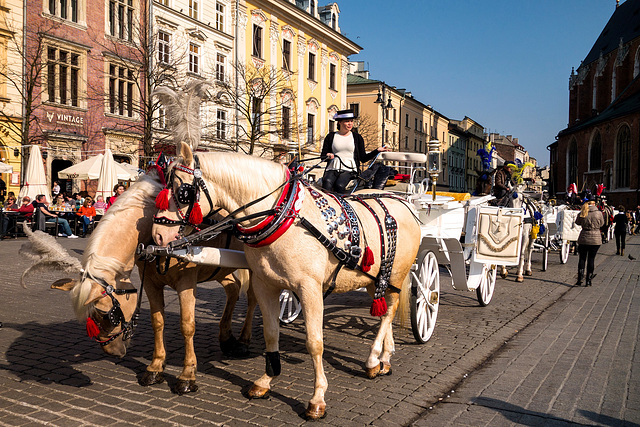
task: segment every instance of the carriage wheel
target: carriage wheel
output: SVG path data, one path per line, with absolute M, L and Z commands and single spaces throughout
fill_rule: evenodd
M 291 291 L 287 290 L 282 290 L 279 297 L 280 309 L 279 320 L 283 323 L 287 324 L 293 322 L 297 318 L 301 311 L 301 306 L 300 301 L 296 294 Z
M 487 306 L 490 302 L 494 293 L 497 273 L 497 266 L 495 265 L 484 264 L 481 278 L 480 285 L 476 288 L 477 298 L 481 306 Z
M 429 340 L 435 327 L 438 312 L 440 295 L 439 268 L 436 256 L 433 252 L 429 251 L 419 261 L 417 271 L 411 271 L 411 321 L 413 334 L 416 340 L 420 343 L 424 343 Z
M 568 260 L 570 249 L 570 242 L 567 240 L 563 240 L 560 252 L 560 263 L 565 264 Z
M 542 255 L 542 271 L 547 271 L 548 266 L 549 246 L 550 239 L 549 237 L 549 233 L 548 228 L 546 231 L 545 229 L 544 245 Z

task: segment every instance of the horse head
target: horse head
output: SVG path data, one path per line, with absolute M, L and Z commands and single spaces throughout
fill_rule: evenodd
M 86 321 L 86 327 L 87 335 L 99 343 L 106 354 L 120 358 L 124 357 L 136 325 L 138 313 L 138 295 L 134 286 L 127 280 L 115 280 L 113 286 L 104 279 L 83 274 L 79 281 L 69 278 L 58 280 L 52 284 L 50 288 L 71 292 L 74 309 L 79 320 Z
M 181 141 L 178 145 L 178 158 L 169 166 L 165 189 L 161 191 L 156 200 L 158 211 L 154 217 L 154 224 L 152 230 L 152 234 L 156 244 L 163 246 L 188 234 L 195 230 L 198 231 L 203 219 L 203 209 L 208 215 L 213 205 L 211 195 L 204 182 L 198 159 L 193 153 L 189 145 Z
M 491 194 L 492 184 L 492 178 L 496 171 L 495 169 L 488 171 L 484 171 L 476 170 L 478 177 L 475 190 L 475 195 L 482 196 Z

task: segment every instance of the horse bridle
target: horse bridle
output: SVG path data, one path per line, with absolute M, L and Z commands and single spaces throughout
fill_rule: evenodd
M 199 160 L 196 154 L 194 160 L 195 164 L 193 169 L 177 163 L 171 172 L 170 177 L 166 182 L 165 190 L 171 191 L 171 196 L 176 204 L 177 210 L 178 220 L 174 220 L 164 217 L 158 217 L 156 214 L 153 219 L 154 223 L 165 225 L 180 225 L 179 233 L 181 234 L 186 226 L 189 226 L 200 232 L 199 226 L 201 222 L 197 223 L 189 219 L 194 208 L 200 209 L 198 204 L 200 199 L 200 191 L 204 193 L 211 209 L 213 205 L 209 192 L 203 179 Z M 193 176 L 193 180 L 191 184 L 185 182 L 174 173 L 176 169 Z M 176 178 L 180 181 L 180 185 L 177 191 L 173 192 L 173 185 Z M 189 205 L 186 212 L 183 216 L 181 205 Z M 212 210 L 203 218 L 208 218 L 216 212 Z
M 102 295 L 110 297 L 112 302 L 112 306 L 110 310 L 105 313 L 95 308 L 93 308 L 103 316 L 114 329 L 121 324 L 121 330 L 117 333 L 113 335 L 109 335 L 108 339 L 104 340 L 98 340 L 97 336 L 89 336 L 102 346 L 107 345 L 121 335 L 125 341 L 133 337 L 134 332 L 137 325 L 141 301 L 141 295 L 138 296 L 137 306 L 129 322 L 127 322 L 123 313 L 119 302 L 114 295 L 124 295 L 139 292 L 135 289 L 117 289 L 107 283 L 104 279 L 89 275 L 85 275 L 82 280 L 89 278 L 97 283 L 104 288 Z M 104 332 L 107 332 L 97 324 L 95 325 Z M 139 293 L 141 294 L 142 286 Z M 87 322 L 90 322 L 88 317 Z

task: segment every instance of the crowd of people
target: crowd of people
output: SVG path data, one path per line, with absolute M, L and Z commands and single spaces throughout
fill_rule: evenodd
M 14 192 L 7 192 L 3 205 L 4 211 L 15 212 L 16 216 L 2 215 L 0 239 L 8 237 L 9 226 L 12 219 L 15 227 L 25 221 L 35 221 L 38 214 L 44 216 L 44 223 L 56 223 L 59 237 L 75 238 L 85 237 L 99 218 L 117 199 L 126 189 L 121 183 L 114 186 L 113 195 L 104 200 L 103 196 L 99 195 L 95 200 L 85 191 L 72 194 L 61 191 L 58 182 L 54 182 L 52 190 L 53 199 L 52 203 L 47 202 L 45 194 L 38 194 L 33 201 L 29 196 L 22 197 L 22 205 L 18 205 Z M 70 221 L 75 221 L 83 227 L 80 236 L 75 235 L 71 228 Z M 40 228 L 37 223 L 34 228 Z M 13 233 L 17 232 L 14 228 Z

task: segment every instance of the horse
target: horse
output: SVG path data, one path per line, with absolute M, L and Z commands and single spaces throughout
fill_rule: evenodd
M 403 200 L 391 197 L 375 203 L 368 199 L 361 202 L 349 201 L 346 208 L 338 197 L 334 198 L 300 179 L 289 179 L 287 166 L 253 156 L 227 152 L 210 152 L 194 154 L 186 143 L 178 143 L 178 156 L 169 169 L 168 191 L 179 197 L 169 197 L 169 207 L 158 211 L 152 234 L 157 245 L 166 245 L 183 238 L 184 220 L 195 207 L 195 197 L 180 200 L 184 183 L 200 189 L 199 208 L 204 216 L 215 206 L 230 212 L 237 222 L 235 228 L 245 239 L 245 255 L 252 274 L 252 283 L 263 317 L 263 326 L 266 348 L 266 373 L 255 381 L 247 393 L 249 398 L 263 398 L 270 390 L 272 380 L 281 373 L 279 353 L 279 295 L 283 288 L 293 292 L 300 298 L 306 329 L 306 347 L 311 356 L 314 370 L 314 391 L 304 415 L 309 419 L 319 419 L 325 415 L 326 405 L 324 397 L 328 384 L 322 364 L 323 348 L 323 293 L 348 291 L 365 287 L 374 298 L 372 314 L 376 303 L 386 304 L 388 308 L 381 318 L 379 329 L 365 364 L 367 378 L 391 373 L 391 356 L 394 351 L 392 322 L 402 298 L 402 308 L 408 304 L 408 276 L 420 244 L 420 230 L 417 220 Z M 345 221 L 351 225 L 349 240 L 344 241 L 345 252 L 354 235 L 354 221 L 366 246 L 361 258 L 356 257 L 356 268 L 340 270 L 337 248 L 346 237 L 341 229 L 344 219 L 340 213 L 344 209 L 351 213 Z M 382 226 L 373 216 L 397 223 L 397 245 L 392 265 L 380 266 L 381 242 L 387 241 L 388 254 L 394 242 L 383 237 Z M 383 269 L 389 287 L 375 279 Z M 368 190 L 367 194 L 385 198 L 385 192 Z M 325 234 L 333 235 L 337 228 L 338 239 L 332 241 Z M 355 241 L 350 249 L 352 255 L 357 252 Z M 390 224 L 383 226 L 389 232 Z
M 71 292 L 72 303 L 79 321 L 87 321 L 87 331 L 101 346 L 105 353 L 120 358 L 124 357 L 132 336 L 139 305 L 138 294 L 129 279 L 135 263 L 138 267 L 145 292 L 149 300 L 154 340 L 153 359 L 138 382 L 144 386 L 162 382 L 166 356 L 163 334 L 164 326 L 164 286 L 169 286 L 178 292 L 180 305 L 180 325 L 184 340 L 185 352 L 183 369 L 172 391 L 181 394 L 197 390 L 196 377 L 197 362 L 193 342 L 195 330 L 195 307 L 197 283 L 212 280 L 220 281 L 228 298 L 220 322 L 220 344 L 225 354 L 244 356 L 248 354 L 253 314 L 257 301 L 250 286 L 247 291 L 248 309 L 238 343 L 231 332 L 232 313 L 240 293 L 241 280 L 232 275 L 233 269 L 199 265 L 185 261 L 171 260 L 165 273 L 161 274 L 152 263 L 136 260 L 135 254 L 138 243 L 148 243 L 151 239 L 151 232 L 156 196 L 163 187 L 155 173 L 143 176 L 118 198 L 101 219 L 91 236 L 83 255 L 82 265 L 83 271 L 79 279 L 63 279 L 52 284 L 52 288 Z M 225 247 L 225 236 L 209 241 L 210 246 Z M 231 244 L 231 249 L 241 249 L 241 243 L 234 239 Z

